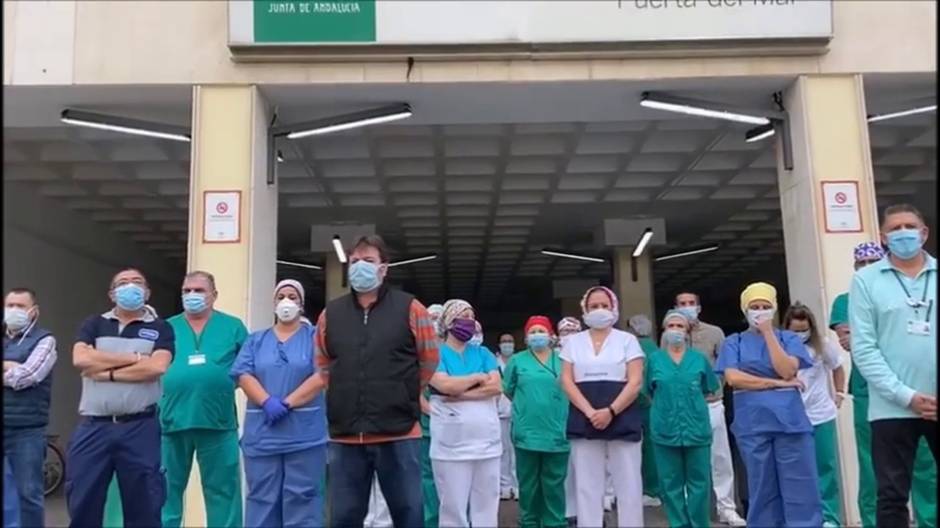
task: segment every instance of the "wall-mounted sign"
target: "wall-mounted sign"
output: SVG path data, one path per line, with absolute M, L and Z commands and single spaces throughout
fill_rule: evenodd
M 203 243 L 240 243 L 240 207 L 241 191 L 204 191 L 204 220 Z
M 858 233 L 863 231 L 858 192 L 858 183 L 854 181 L 825 181 L 821 183 L 824 203 L 825 229 L 827 233 Z
M 553 0 L 537 1 L 491 0 L 458 1 L 448 0 L 361 0 L 357 1 L 269 0 L 229 0 L 229 43 L 233 48 L 259 46 L 396 46 L 586 44 L 728 40 L 830 39 L 832 35 L 832 0 Z

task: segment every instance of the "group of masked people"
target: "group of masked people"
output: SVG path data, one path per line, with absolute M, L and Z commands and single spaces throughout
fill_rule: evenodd
M 680 296 L 662 320 L 661 343 L 615 328 L 621 311 L 616 294 L 602 285 L 589 288 L 581 300 L 581 321 L 565 317 L 556 328 L 546 316 L 534 315 L 524 323 L 525 349 L 511 352 L 502 337 L 499 357 L 482 344 L 483 329 L 472 304 L 455 298 L 428 310 L 410 294 L 385 286 L 389 255 L 380 237 L 357 240 L 349 251 L 349 294 L 330 301 L 315 323 L 304 317 L 305 291 L 298 281 L 282 280 L 272 291 L 273 326 L 249 334 L 241 320 L 213 308 L 218 296 L 211 273 L 189 272 L 182 283 L 183 313 L 164 320 L 147 304 L 151 289 L 140 270 L 126 268 L 113 277 L 108 293 L 114 307 L 83 322 L 72 352 L 72 364 L 82 373 L 81 422 L 69 442 L 66 491 L 71 527 L 102 527 L 109 486 L 116 485 L 126 526 L 179 526 L 193 458 L 198 460 L 209 526 L 363 526 L 372 497 L 381 492 L 394 526 L 498 526 L 499 501 L 507 495 L 501 476 L 508 432 L 517 474 L 508 494 L 518 496 L 521 526 L 562 527 L 573 514 L 579 527 L 602 526 L 608 477 L 617 503 L 617 526 L 643 526 L 643 496 L 653 465 L 658 491 L 671 526 L 710 526 L 716 407 L 725 383 L 733 389 L 733 436 L 747 469 L 749 527 L 841 525 L 834 419 L 845 395 L 841 351 L 828 341 L 808 308 L 796 302 L 777 325 L 777 292 L 771 284 L 753 283 L 740 294 L 740 307 L 748 328 L 721 340 L 714 354 L 696 348 L 703 340 L 697 295 Z M 829 325 L 854 356 L 849 393 L 854 397 L 862 489 L 859 498 L 877 488 L 875 523 L 862 504 L 864 526 L 901 526 L 912 481 L 918 525 L 929 526 L 937 516 L 922 488 L 936 485 L 936 385 L 935 300 L 928 283 L 936 280 L 936 261 L 920 249 L 927 235 L 919 213 L 888 209 L 881 243 L 858 246 L 851 296 L 837 299 Z M 4 426 L 39 427 L 25 418 L 49 404 L 49 376 L 34 384 L 37 350 L 48 360 L 51 334 L 37 326 L 38 310 L 33 292 L 19 288 L 5 298 Z M 29 491 L 22 460 L 9 458 L 5 429 L 5 480 L 14 491 Z M 5 491 L 4 513 L 34 515 L 18 525 L 37 526 L 33 499 L 11 503 Z M 237 435 L 234 387 L 242 388 L 248 401 L 241 439 Z M 242 508 L 239 455 L 243 458 L 247 497 Z M 863 392 L 866 379 L 871 402 L 864 422 Z

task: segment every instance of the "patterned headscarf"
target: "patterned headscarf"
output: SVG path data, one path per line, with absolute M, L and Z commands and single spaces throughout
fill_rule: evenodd
M 295 289 L 298 294 L 300 298 L 300 304 L 303 308 L 305 297 L 305 292 L 303 287 L 299 281 L 292 279 L 285 279 L 277 283 L 274 292 L 274 297 L 276 298 L 278 293 L 282 288 L 287 287 L 291 287 Z
M 444 303 L 442 315 L 437 319 L 437 328 L 438 336 L 442 338 L 446 336 L 448 332 L 459 315 L 468 309 L 473 309 L 472 305 L 468 302 L 460 299 L 450 299 Z
M 593 286 L 587 290 L 582 299 L 580 304 L 583 313 L 587 314 L 587 301 L 591 294 L 597 291 L 601 291 L 608 295 L 611 301 L 613 313 L 619 317 L 619 302 L 615 293 L 607 287 L 601 286 Z
M 481 335 L 481 337 L 483 333 L 483 329 L 481 324 L 479 320 L 475 320 L 475 335 Z
M 861 261 L 876 260 L 884 258 L 886 254 L 881 244 L 876 242 L 865 242 L 858 245 L 854 248 L 854 260 L 856 263 Z
M 573 333 L 580 332 L 582 328 L 581 323 L 577 318 L 573 317 L 566 317 L 559 321 L 557 327 L 557 331 L 559 335 L 563 332 L 569 332 Z

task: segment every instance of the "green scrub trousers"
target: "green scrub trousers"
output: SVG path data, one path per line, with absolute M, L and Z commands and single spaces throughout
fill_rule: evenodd
M 181 526 L 183 511 L 183 496 L 191 474 L 194 453 L 199 466 L 208 526 L 215 527 L 238 527 L 243 524 L 239 450 L 237 430 L 205 430 L 196 429 L 162 435 L 162 457 L 167 479 L 167 499 L 162 512 L 163 528 L 177 528 Z
M 840 484 L 836 432 L 836 419 L 814 426 L 814 440 L 819 491 L 821 496 L 824 522 L 840 526 L 844 525 L 841 514 Z
M 642 452 L 642 463 L 641 467 L 643 490 L 643 494 L 649 497 L 656 498 L 660 498 L 660 491 L 659 478 L 656 465 L 653 444 L 649 436 L 650 427 L 649 408 L 644 408 L 643 439 L 641 448 Z M 640 396 L 645 398 L 645 395 Z
M 670 528 L 710 528 L 709 508 L 712 490 L 711 477 L 711 452 L 710 445 L 676 447 L 650 442 L 653 446 L 660 482 L 660 487 L 663 492 L 661 496 L 669 523 Z
M 430 436 L 423 436 L 421 440 L 421 446 L 422 450 L 421 454 L 422 476 L 421 481 L 422 485 L 423 499 L 424 523 L 426 528 L 434 528 L 438 526 L 439 522 L 439 499 L 437 495 L 431 461 L 429 454 L 430 446 Z M 422 420 L 424 419 L 424 415 L 422 415 Z
M 860 397 L 856 394 L 853 400 L 854 427 L 856 438 L 859 473 L 858 507 L 860 512 L 863 528 L 876 528 L 877 484 L 871 454 L 871 428 L 868 419 L 868 396 Z M 911 495 L 914 515 L 918 528 L 937 528 L 937 470 L 935 461 L 925 440 L 921 439 L 915 456 Z
M 565 515 L 565 492 L 564 485 L 567 472 L 569 453 L 544 452 L 527 450 L 515 447 L 517 478 L 519 482 L 519 504 L 520 514 L 519 527 L 524 528 L 562 528 L 567 526 Z
M 108 488 L 103 519 L 103 528 L 123 528 L 123 510 L 118 482 L 116 473 L 114 475 Z

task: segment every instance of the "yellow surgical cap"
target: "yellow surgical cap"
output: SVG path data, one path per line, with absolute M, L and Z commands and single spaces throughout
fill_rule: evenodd
M 769 302 L 776 311 L 777 307 L 777 296 L 775 287 L 767 283 L 761 282 L 751 284 L 745 288 L 740 297 L 741 307 L 742 312 L 746 312 L 750 303 L 756 300 L 761 300 Z

